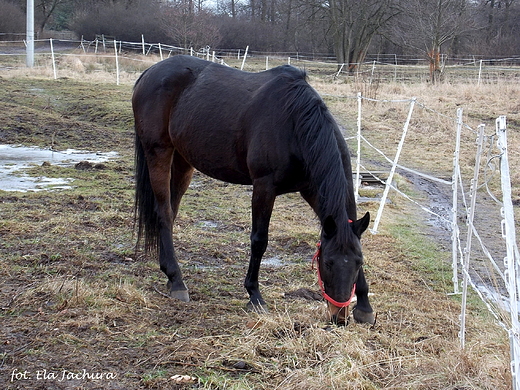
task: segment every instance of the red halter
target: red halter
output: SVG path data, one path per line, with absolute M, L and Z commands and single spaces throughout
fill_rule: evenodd
M 312 260 L 312 268 L 314 268 L 314 264 L 316 264 L 317 273 L 319 286 L 320 286 L 322 294 L 324 298 L 335 306 L 341 308 L 349 306 L 355 294 L 356 284 L 354 283 L 351 295 L 347 302 L 337 302 L 326 293 L 324 287 L 321 277 L 320 272 L 319 263 L 321 255 L 321 242 L 317 242 L 317 250 Z

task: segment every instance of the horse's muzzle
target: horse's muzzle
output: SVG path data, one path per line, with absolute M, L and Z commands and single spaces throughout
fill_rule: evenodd
M 330 322 L 337 325 L 348 325 L 349 319 L 349 306 L 343 307 L 338 307 L 329 302 L 327 302 L 329 317 Z

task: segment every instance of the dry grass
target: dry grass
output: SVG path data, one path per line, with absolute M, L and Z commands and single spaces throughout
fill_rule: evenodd
M 326 324 L 324 303 L 293 294 L 302 288 L 317 292 L 316 279 L 309 266 L 319 227 L 313 214 L 296 194 L 279 197 L 272 220 L 271 239 L 266 258 L 281 258 L 286 265 L 262 267 L 261 285 L 272 310 L 267 315 L 245 312 L 246 293 L 241 286 L 247 265 L 250 194 L 246 188 L 222 184 L 198 175 L 185 198 L 174 234 L 192 301 L 188 304 L 171 301 L 160 294 L 165 279 L 153 259 L 134 255 L 132 229 L 132 175 L 130 85 L 105 85 L 97 72 L 90 73 L 94 81 L 47 81 L 31 73 L 3 78 L 0 100 L 9 120 L 0 125 L 0 136 L 13 143 L 31 140 L 22 127 L 38 122 L 31 131 L 35 142 L 44 145 L 54 133 L 58 144 L 120 151 L 121 157 L 99 172 L 50 167 L 35 167 L 33 173 L 77 178 L 75 190 L 39 194 L 0 193 L 0 309 L 0 377 L 9 389 L 25 388 L 130 389 L 145 388 L 272 389 L 511 389 L 508 338 L 477 300 L 471 300 L 466 350 L 460 351 L 458 338 L 460 305 L 457 298 L 446 294 L 451 291 L 449 256 L 428 233 L 418 212 L 396 197 L 385 211 L 380 234 L 363 237 L 367 276 L 373 294 L 371 300 L 378 315 L 375 328 L 353 323 L 344 328 Z M 452 117 L 458 104 L 467 105 L 466 118 L 472 127 L 503 112 L 511 117 L 511 145 L 520 145 L 515 130 L 518 123 L 518 86 L 509 85 L 496 92 L 496 86 L 426 85 L 379 84 L 371 93 L 381 100 L 415 97 L 427 107 Z M 440 174 L 449 173 L 451 140 L 445 134 L 453 129 L 452 120 L 419 108 L 405 158 Z M 407 111 L 406 104 L 366 103 L 363 128 L 383 147 L 396 143 Z M 55 372 L 70 371 L 115 372 L 117 380 L 35 380 L 35 372 L 44 369 Z M 339 120 L 351 129 L 355 126 L 356 100 L 325 98 Z M 310 79 L 321 93 L 339 96 L 353 96 L 360 85 Z M 174 384 L 169 378 L 179 373 L 197 377 L 196 383 Z M 14 370 L 32 372 L 32 379 L 10 382 Z M 374 202 L 360 206 L 360 212 L 377 210 Z M 51 114 L 38 114 L 50 105 Z M 76 135 L 70 128 L 87 129 Z M 516 175 L 514 190 L 520 188 Z

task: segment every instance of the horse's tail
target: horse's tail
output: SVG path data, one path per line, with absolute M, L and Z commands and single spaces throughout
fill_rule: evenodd
M 145 157 L 144 150 L 136 130 L 135 137 L 135 203 L 134 207 L 135 215 L 135 221 L 137 225 L 137 247 L 139 247 L 143 235 L 145 239 L 145 248 L 146 252 L 157 251 L 159 247 L 159 239 L 158 218 L 155 209 L 155 196 L 152 189 L 148 167 Z

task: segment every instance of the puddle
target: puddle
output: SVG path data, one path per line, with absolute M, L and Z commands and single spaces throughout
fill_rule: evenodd
M 118 155 L 116 152 L 100 153 L 95 153 L 70 149 L 60 152 L 34 147 L 30 147 L 7 145 L 0 145 L 0 190 L 7 191 L 17 191 L 22 192 L 47 190 L 68 189 L 72 188 L 73 178 L 49 178 L 44 176 L 38 177 L 33 177 L 25 174 L 24 170 L 47 162 L 53 165 L 62 166 L 70 166 L 82 161 L 87 161 L 93 163 L 98 163 L 105 162 Z
M 288 264 L 289 262 L 278 257 L 274 256 L 275 257 L 263 258 L 262 261 L 262 265 L 276 268 L 277 267 L 281 267 Z
M 214 229 L 218 228 L 219 224 L 217 222 L 213 221 L 198 221 L 196 225 L 204 229 Z

